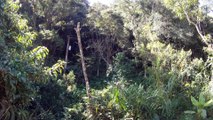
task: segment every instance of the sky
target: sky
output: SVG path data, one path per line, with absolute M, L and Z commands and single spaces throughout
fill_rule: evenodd
M 200 6 L 205 6 L 206 5 L 210 7 L 212 12 L 211 11 L 208 15 L 212 17 L 213 17 L 213 0 L 199 0 L 200 4 Z
M 87 0 L 89 1 L 91 5 L 95 3 L 99 2 L 103 4 L 108 5 L 112 4 L 114 1 L 115 0 Z

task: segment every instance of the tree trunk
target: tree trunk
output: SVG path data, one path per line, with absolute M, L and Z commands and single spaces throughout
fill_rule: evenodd
M 97 72 L 96 76 L 99 77 L 100 75 L 100 67 L 101 59 L 99 55 L 98 57 L 98 61 Z
M 66 73 L 67 66 L 68 62 L 68 58 L 69 48 L 70 40 L 70 36 L 67 36 L 67 38 L 68 38 L 66 51 L 65 60 L 66 64 L 65 62 L 64 72 Z
M 78 22 L 77 27 L 75 29 L 77 36 L 79 49 L 80 51 L 80 56 L 82 65 L 83 73 L 86 85 L 86 92 L 89 99 L 89 105 L 90 103 L 91 98 L 90 89 L 89 80 L 87 75 L 85 62 L 84 57 L 82 45 L 81 40 L 80 30 L 81 30 L 80 26 L 80 22 Z

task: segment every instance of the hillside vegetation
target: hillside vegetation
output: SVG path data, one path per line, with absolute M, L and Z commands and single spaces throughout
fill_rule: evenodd
M 109 6 L 98 3 L 91 6 L 87 0 L 0 0 L 0 120 L 131 120 L 213 120 L 213 17 L 208 14 L 212 12 L 213 5 L 213 1 L 209 0 L 207 5 L 201 5 L 202 1 L 196 0 L 115 0 L 115 3 Z

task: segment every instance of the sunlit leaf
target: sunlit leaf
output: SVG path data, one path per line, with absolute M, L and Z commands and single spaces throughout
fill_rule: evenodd
M 203 105 L 206 107 L 213 106 L 213 99 L 212 99 L 208 101 Z
M 199 102 L 192 96 L 191 95 L 191 100 L 192 104 L 198 107 L 199 106 Z

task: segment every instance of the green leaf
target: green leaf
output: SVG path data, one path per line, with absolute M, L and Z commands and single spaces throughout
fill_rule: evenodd
M 197 112 L 194 111 L 188 110 L 183 112 L 186 114 L 195 114 Z
M 113 98 L 112 100 L 109 100 L 111 101 L 107 104 L 107 108 L 112 108 L 112 106 L 114 102 Z
M 205 109 L 202 109 L 201 112 L 201 116 L 204 120 L 207 116 L 207 113 Z
M 98 108 L 98 106 L 94 107 L 96 108 L 96 113 L 98 113 L 99 106 Z
M 200 93 L 199 98 L 199 104 L 200 102 L 203 106 L 205 103 L 205 98 L 202 93 L 201 95 Z
M 204 104 L 204 107 L 208 107 L 213 105 L 213 99 L 210 100 Z
M 154 114 L 154 116 L 153 120 L 160 120 L 159 115 L 158 114 Z
M 193 105 L 198 107 L 199 106 L 199 102 L 192 96 L 191 97 L 191 101 Z

